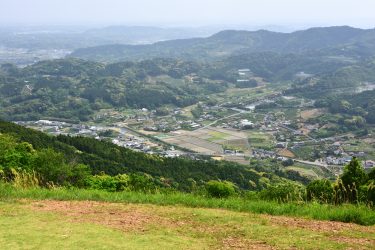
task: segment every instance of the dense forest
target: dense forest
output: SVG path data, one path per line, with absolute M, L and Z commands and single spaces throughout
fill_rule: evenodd
M 208 79 L 202 79 L 198 84 L 183 78 L 197 71 L 200 67 L 198 63 L 174 60 L 162 59 L 149 60 L 136 63 L 128 62 L 105 65 L 104 64 L 73 59 L 64 60 L 44 61 L 21 69 L 9 64 L 5 64 L 1 66 L 0 78 L 1 114 L 5 119 L 20 120 L 31 120 L 46 117 L 56 116 L 69 119 L 86 120 L 96 110 L 112 107 L 155 108 L 169 103 L 178 106 L 186 106 L 196 103 L 198 99 L 206 94 L 225 90 L 224 84 Z

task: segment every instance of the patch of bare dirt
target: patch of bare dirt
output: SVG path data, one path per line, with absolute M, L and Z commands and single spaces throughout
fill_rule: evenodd
M 131 205 L 127 206 L 122 206 L 115 204 L 87 201 L 59 201 L 45 200 L 31 203 L 32 209 L 39 211 L 54 212 L 61 214 L 68 217 L 71 222 L 82 222 L 93 223 L 103 225 L 123 231 L 145 231 L 148 225 L 152 225 L 169 224 L 166 218 L 150 214 L 150 213 Z
M 310 220 L 299 218 L 288 217 L 282 216 L 278 216 L 262 215 L 260 216 L 264 217 L 269 220 L 271 224 L 284 226 L 287 227 L 306 229 L 313 231 L 321 232 L 325 232 L 335 234 L 337 234 L 347 230 L 352 230 L 360 232 L 366 232 L 375 233 L 375 227 L 373 226 L 365 227 L 367 226 L 362 226 L 355 224 L 339 222 L 329 221 Z
M 301 116 L 304 120 L 308 120 L 307 119 L 316 117 L 324 113 L 324 109 L 311 109 L 307 110 L 301 111 Z
M 246 249 L 253 250 L 251 249 L 267 250 L 271 250 L 276 249 L 265 242 L 259 241 L 253 241 L 237 237 L 227 237 L 222 241 L 222 245 L 223 245 L 221 249 Z
M 282 156 L 286 157 L 293 158 L 295 157 L 294 153 L 287 149 L 279 149 L 277 153 Z
M 375 248 L 375 241 L 370 239 L 359 238 L 355 238 L 342 236 L 334 236 L 336 237 L 331 237 L 332 240 L 341 243 L 345 243 L 353 245 L 355 245 L 359 248 L 356 249 L 366 249 L 363 247 L 370 246 L 374 246 Z

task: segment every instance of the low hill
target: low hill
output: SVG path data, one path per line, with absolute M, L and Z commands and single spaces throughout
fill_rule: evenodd
M 154 109 L 167 105 L 178 107 L 185 107 L 206 99 L 206 95 L 223 92 L 229 88 L 237 87 L 238 69 L 245 68 L 251 69 L 253 75 L 274 83 L 278 82 L 295 81 L 293 87 L 288 93 L 300 93 L 309 98 L 316 99 L 336 91 L 347 92 L 353 91 L 362 84 L 367 82 L 371 83 L 375 82 L 372 60 L 364 60 L 360 62 L 312 54 L 287 54 L 272 52 L 250 52 L 246 50 L 242 50 L 215 62 L 206 63 L 176 59 L 153 59 L 136 62 L 123 62 L 107 64 L 71 58 L 39 62 L 24 68 L 19 68 L 10 64 L 3 64 L 0 68 L 0 117 L 9 120 L 36 120 L 48 117 L 85 121 L 89 120 L 97 110 L 111 108 L 143 108 Z M 300 72 L 304 72 L 314 77 L 296 81 L 296 75 Z
M 96 47 L 77 49 L 70 56 L 85 59 L 108 62 L 112 61 L 139 60 L 160 57 L 165 57 L 206 60 L 211 60 L 223 57 L 239 51 L 245 49 L 251 52 L 255 52 L 270 51 L 284 53 L 304 53 L 308 51 L 315 51 L 338 48 L 343 52 L 339 54 L 346 54 L 350 51 L 359 53 L 363 50 L 372 55 L 375 53 L 374 49 L 375 33 L 374 29 L 365 30 L 344 26 L 338 27 L 312 28 L 307 30 L 290 33 L 281 33 L 262 30 L 256 31 L 238 31 L 232 30 L 222 31 L 207 38 L 198 38 L 174 40 L 155 43 L 151 45 L 105 45 Z M 336 49 L 335 54 L 339 53 Z
M 100 28 L 90 29 L 83 27 L 60 27 L 54 26 L 36 27 L 32 26 L 28 27 L 12 27 L 10 28 L 0 27 L 0 45 L 7 48 L 22 48 L 32 50 L 61 49 L 70 50 L 92 46 L 106 45 L 111 44 L 149 44 L 161 41 L 176 39 L 183 39 L 194 37 L 205 37 L 214 33 L 213 29 L 205 28 L 163 28 L 148 26 L 109 26 Z

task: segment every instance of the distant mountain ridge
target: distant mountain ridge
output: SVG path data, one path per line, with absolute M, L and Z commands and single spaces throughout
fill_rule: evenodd
M 149 26 L 109 26 L 107 27 L 91 29 L 84 28 L 80 28 L 76 30 L 62 27 L 44 27 L 26 28 L 22 27 L 6 28 L 0 27 L 0 47 L 11 48 L 40 49 L 66 49 L 71 50 L 88 47 L 112 44 L 150 44 L 160 41 L 196 37 L 206 37 L 217 31 L 217 29 L 211 28 L 164 28 Z
M 172 40 L 160 42 L 148 45 L 105 45 L 87 48 L 78 49 L 69 56 L 85 59 L 108 62 L 119 61 L 148 59 L 158 57 L 164 57 L 207 60 L 220 58 L 242 50 L 249 52 L 258 52 L 269 51 L 281 53 L 304 53 L 310 51 L 317 51 L 325 49 L 335 49 L 343 52 L 354 50 L 357 54 L 362 48 L 367 53 L 375 54 L 375 29 L 360 29 L 347 26 L 337 26 L 335 27 L 313 28 L 305 30 L 288 33 L 282 33 L 263 30 L 253 31 L 229 30 L 222 31 L 206 38 L 196 38 Z

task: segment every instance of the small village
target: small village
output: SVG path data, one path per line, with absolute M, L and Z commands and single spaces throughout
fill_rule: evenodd
M 357 146 L 358 140 L 350 133 L 322 138 L 315 135 L 323 127 L 312 120 L 325 112 L 314 107 L 314 103 L 297 97 L 283 95 L 281 90 L 269 90 L 261 80 L 253 77 L 252 72 L 248 69 L 239 69 L 237 82 L 241 84 L 256 83 L 255 87 L 242 89 L 226 94 L 215 96 L 210 96 L 192 106 L 183 108 L 177 107 L 166 107 L 155 109 L 144 108 L 129 110 L 102 110 L 95 115 L 92 121 L 85 123 L 69 123 L 62 121 L 43 120 L 35 121 L 17 122 L 22 125 L 33 128 L 55 135 L 87 136 L 100 140 L 107 140 L 117 145 L 150 154 L 157 154 L 168 157 L 186 156 L 192 158 L 203 156 L 218 160 L 227 160 L 246 165 L 252 159 L 275 159 L 282 162 L 290 159 L 312 166 L 323 167 L 334 166 L 340 169 L 354 157 L 361 159 L 365 168 L 371 168 L 375 166 L 375 158 L 371 146 L 375 139 L 370 136 L 364 140 L 367 144 L 363 146 L 364 150 Z M 301 78 L 311 76 L 301 71 L 295 76 Z M 191 75 L 188 81 L 201 81 L 197 76 Z

